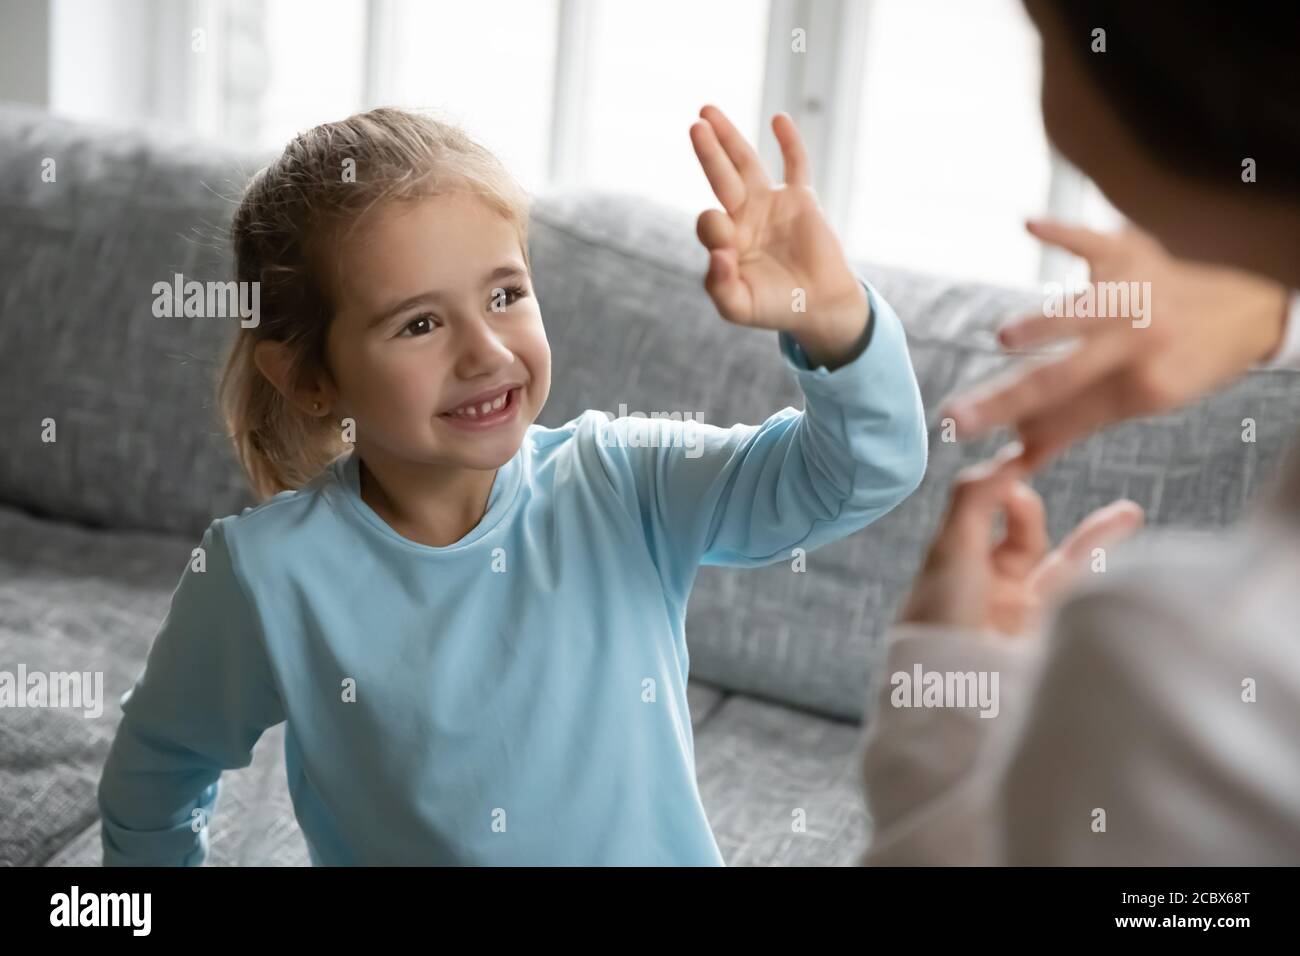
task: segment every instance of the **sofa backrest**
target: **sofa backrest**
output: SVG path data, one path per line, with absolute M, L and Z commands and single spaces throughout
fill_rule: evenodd
M 154 317 L 154 285 L 179 275 L 200 281 L 233 279 L 224 234 L 246 177 L 256 168 L 253 159 L 183 140 L 79 124 L 18 107 L 4 107 L 0 117 L 0 427 L 7 440 L 0 456 L 0 500 L 51 517 L 105 527 L 162 530 L 197 536 L 213 517 L 235 512 L 251 502 L 214 412 L 214 375 L 233 320 Z M 53 421 L 55 441 L 48 441 L 47 419 Z
M 903 318 L 930 425 L 929 470 L 920 488 L 895 510 L 851 538 L 809 554 L 804 573 L 785 563 L 752 570 L 701 568 L 689 606 L 687 628 L 692 675 L 730 688 L 857 721 L 862 714 L 869 661 L 910 584 L 947 501 L 950 484 L 958 469 L 985 458 L 1010 437 L 1004 432 L 975 443 L 947 442 L 936 408 L 957 387 L 986 379 L 1010 363 L 996 343 L 995 331 L 1004 321 L 1042 309 L 1041 295 L 859 263 L 855 265 Z M 657 207 L 634 197 L 576 193 L 553 198 L 538 211 L 534 228 L 536 281 L 554 356 L 555 381 L 542 423 L 553 425 L 584 408 L 699 411 L 709 424 L 755 423 L 786 405 L 803 407 L 798 388 L 779 362 L 774 335 L 732 326 L 719 318 L 701 286 L 708 258 L 694 237 L 694 216 Z M 1033 480 L 1044 498 L 1054 541 L 1090 511 L 1119 497 L 1132 497 L 1147 509 L 1148 525 L 1210 529 L 1238 518 L 1260 482 L 1275 472 L 1300 420 L 1300 371 L 1256 371 L 1217 395 L 1170 415 L 1124 423 L 1068 450 Z M 1247 417 L 1255 421 L 1255 442 L 1242 441 Z

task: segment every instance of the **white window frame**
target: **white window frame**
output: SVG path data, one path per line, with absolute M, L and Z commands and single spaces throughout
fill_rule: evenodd
M 365 49 L 363 63 L 362 106 L 366 109 L 388 104 L 394 86 L 392 65 L 394 61 L 392 54 L 396 47 L 398 35 L 397 8 L 393 0 L 366 0 L 365 19 Z
M 780 149 L 770 129 L 771 116 L 780 111 L 788 112 L 800 130 L 812 164 L 811 181 L 831 226 L 842 235 L 846 229 L 854 180 L 859 109 L 871 4 L 865 0 L 771 0 L 760 125 L 759 152 L 772 176 L 782 176 Z M 804 29 L 808 53 L 791 53 L 794 29 Z
M 586 144 L 588 131 L 590 75 L 595 17 L 594 0 L 559 0 L 554 80 L 552 96 L 552 121 L 547 170 L 551 187 L 566 187 L 580 184 L 586 179 Z
M 1079 221 L 1082 215 L 1088 181 L 1081 171 L 1071 165 L 1054 147 L 1050 149 L 1050 172 L 1046 208 L 1048 217 L 1070 223 Z M 1075 258 L 1070 252 L 1042 243 L 1038 279 L 1040 283 L 1064 281 Z
M 833 229 L 845 235 L 856 182 L 858 129 L 862 96 L 866 45 L 875 0 L 768 0 L 768 28 L 763 71 L 758 150 L 773 178 L 781 177 L 782 161 L 770 127 L 770 119 L 777 111 L 787 111 L 798 125 L 812 161 L 811 180 Z M 141 106 L 152 121 L 210 138 L 231 136 L 227 63 L 206 71 L 187 45 L 191 28 L 207 25 L 210 53 L 221 58 L 226 18 L 221 0 L 131 0 L 154 29 L 110 38 L 119 45 L 123 72 L 112 81 L 127 90 L 147 91 Z M 590 129 L 589 90 L 596 0 L 557 0 L 557 43 L 552 105 L 552 130 L 547 159 L 548 188 L 579 186 L 586 180 L 585 156 Z M 392 56 L 400 28 L 397 0 L 366 0 L 362 109 L 387 102 L 393 91 Z M 1053 151 L 1048 195 L 1044 197 L 1047 215 L 1067 220 L 1077 219 L 1084 209 L 1086 178 Z M 1040 261 L 1039 280 L 1060 277 L 1069 256 L 1045 247 Z M 804 29 L 808 52 L 802 55 L 790 52 L 794 29 Z
M 784 109 L 800 128 L 813 163 L 812 182 L 835 229 L 844 227 L 853 176 L 859 91 L 861 87 L 869 3 L 858 0 L 769 0 L 759 128 L 759 151 L 771 175 L 780 178 L 782 165 L 779 149 L 768 127 L 772 115 Z M 548 171 L 551 185 L 564 187 L 585 181 L 586 138 L 588 131 L 591 47 L 596 0 L 559 0 L 555 81 L 553 85 L 552 126 Z M 815 56 L 791 54 L 792 33 L 795 28 L 803 28 L 809 45 L 826 43 L 830 50 L 818 50 Z

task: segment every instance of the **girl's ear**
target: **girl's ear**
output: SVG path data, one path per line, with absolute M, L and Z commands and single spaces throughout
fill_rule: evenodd
M 330 413 L 331 394 L 321 383 L 305 388 L 295 387 L 291 379 L 293 355 L 288 346 L 278 341 L 262 340 L 254 346 L 253 361 L 260 372 L 290 404 L 304 413 L 313 417 L 324 417 Z

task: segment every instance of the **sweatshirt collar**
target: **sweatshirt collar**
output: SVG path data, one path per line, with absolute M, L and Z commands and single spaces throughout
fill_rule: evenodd
M 359 471 L 360 459 L 355 450 L 338 457 L 330 466 L 342 495 L 352 516 L 359 519 L 373 532 L 406 549 L 431 556 L 456 553 L 470 547 L 493 530 L 501 521 L 514 504 L 520 485 L 524 458 L 528 451 L 530 439 L 526 436 L 516 454 L 497 470 L 490 492 L 486 512 L 477 525 L 458 541 L 443 547 L 435 547 L 416 542 L 399 534 L 361 498 Z

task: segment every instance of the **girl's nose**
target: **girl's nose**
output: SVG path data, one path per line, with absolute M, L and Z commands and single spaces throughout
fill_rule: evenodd
M 469 377 L 491 371 L 513 360 L 513 352 L 502 340 L 497 330 L 493 328 L 489 318 L 480 316 L 469 320 L 461 326 L 458 335 L 457 373 L 463 377 Z

